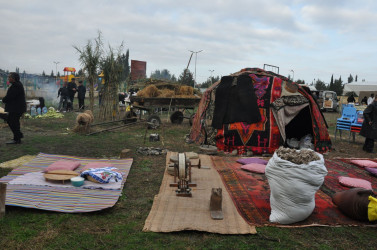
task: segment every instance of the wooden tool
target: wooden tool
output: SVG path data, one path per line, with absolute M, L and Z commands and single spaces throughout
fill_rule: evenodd
M 210 210 L 211 218 L 215 220 L 221 220 L 223 219 L 222 202 L 222 188 L 212 188 L 212 191 L 210 201 Z

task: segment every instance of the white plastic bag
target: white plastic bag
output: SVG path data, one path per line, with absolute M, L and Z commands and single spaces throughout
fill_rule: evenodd
M 295 164 L 289 161 L 282 159 L 275 153 L 269 161 L 266 167 L 265 173 L 268 180 L 271 192 L 270 197 L 271 213 L 269 218 L 270 222 L 274 222 L 282 224 L 289 224 L 304 220 L 312 213 L 315 207 L 315 194 L 322 184 L 327 173 L 327 170 L 324 164 L 324 159 L 322 155 L 317 153 L 320 158 L 320 160 L 310 162 L 307 164 Z

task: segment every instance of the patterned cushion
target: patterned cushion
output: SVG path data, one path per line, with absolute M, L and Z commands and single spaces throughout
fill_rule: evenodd
M 350 162 L 358 166 L 363 167 L 377 168 L 377 163 L 370 160 L 351 160 Z
M 252 163 L 248 164 L 241 166 L 241 170 L 242 168 L 243 170 L 255 173 L 260 173 L 264 174 L 265 173 L 266 165 L 257 163 Z
M 255 163 L 267 165 L 268 161 L 264 160 L 265 159 L 255 158 L 241 158 L 237 160 L 237 162 L 243 164 L 243 165 L 253 163 Z
M 357 178 L 354 178 L 341 176 L 338 179 L 340 184 L 349 187 L 356 187 L 364 188 L 370 190 L 372 189 L 371 181 L 370 183 L 369 181 Z
M 113 165 L 113 164 L 105 162 L 91 162 L 82 167 L 81 172 L 85 171 L 86 170 L 91 168 L 95 169 L 97 168 L 112 167 Z
M 377 168 L 374 168 L 366 167 L 365 170 L 372 174 L 372 175 L 377 176 Z
M 79 161 L 63 160 L 59 160 L 49 165 L 45 170 L 45 172 L 51 171 L 54 170 L 70 170 L 72 171 L 76 169 L 76 168 L 80 166 L 80 162 Z

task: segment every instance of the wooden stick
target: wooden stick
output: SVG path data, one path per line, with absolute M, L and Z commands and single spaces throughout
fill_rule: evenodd
M 5 206 L 6 190 L 6 184 L 4 183 L 0 183 L 0 219 L 4 217 L 5 215 Z

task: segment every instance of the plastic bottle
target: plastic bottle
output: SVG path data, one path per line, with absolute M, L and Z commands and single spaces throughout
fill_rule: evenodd
M 47 113 L 48 111 L 47 107 L 43 107 L 42 109 L 42 113 L 43 115 Z
M 37 110 L 37 114 L 40 115 L 41 115 L 42 111 L 40 107 L 39 107 L 35 110 Z
M 31 113 L 30 113 L 32 117 L 36 116 L 37 115 L 36 111 L 37 112 L 35 107 L 33 105 L 30 110 Z

